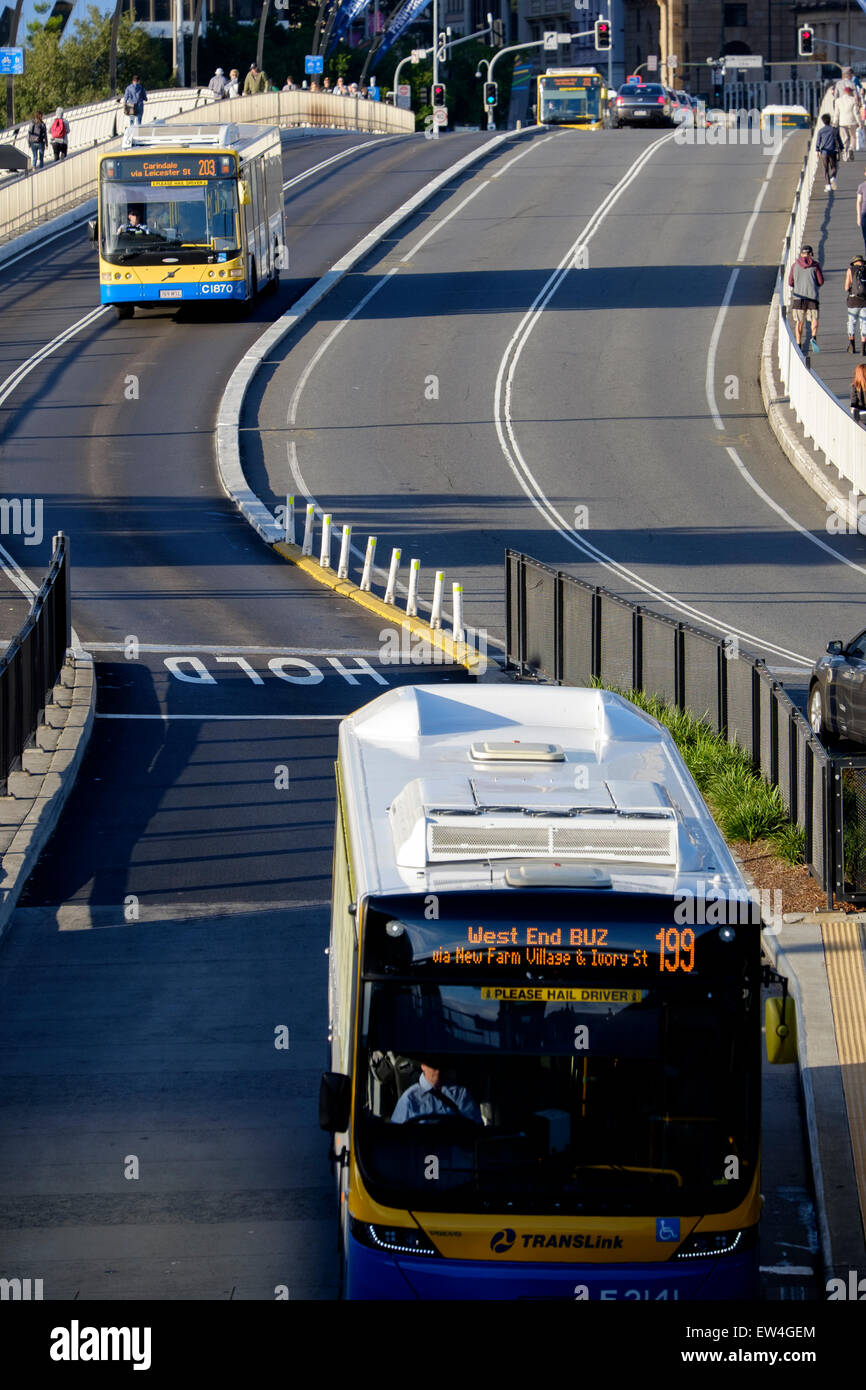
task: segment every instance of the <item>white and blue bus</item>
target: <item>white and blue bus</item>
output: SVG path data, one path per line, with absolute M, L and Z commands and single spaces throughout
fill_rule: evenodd
M 380 696 L 340 724 L 330 961 L 330 1069 L 321 1080 L 320 1123 L 331 1135 L 339 1204 L 343 1294 L 351 1299 L 750 1299 L 758 1296 L 761 933 L 759 909 L 667 731 L 624 699 L 602 690 L 492 685 L 401 687 Z

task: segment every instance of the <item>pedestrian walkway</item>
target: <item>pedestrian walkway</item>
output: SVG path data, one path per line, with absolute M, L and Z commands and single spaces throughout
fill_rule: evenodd
M 857 152 L 853 161 L 840 162 L 837 177 L 837 191 L 824 193 L 823 171 L 819 169 L 814 182 L 802 244 L 810 245 L 824 272 L 825 284 L 821 292 L 818 341 L 820 352 L 811 356 L 812 372 L 848 407 L 850 386 L 854 365 L 862 360 L 858 333 L 856 358 L 847 353 L 845 274 L 852 257 L 857 253 L 866 254 L 856 217 L 857 186 L 866 180 L 866 151 Z

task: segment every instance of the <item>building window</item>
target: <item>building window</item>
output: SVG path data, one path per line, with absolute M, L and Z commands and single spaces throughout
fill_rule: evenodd
M 748 23 L 747 14 L 747 5 L 744 3 L 726 3 L 724 6 L 724 21 L 725 27 L 746 27 Z

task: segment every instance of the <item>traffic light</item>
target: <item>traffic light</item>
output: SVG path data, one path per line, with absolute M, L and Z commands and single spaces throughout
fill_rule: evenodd
M 504 32 L 503 21 L 500 19 L 495 19 L 493 23 L 492 46 L 497 49 L 504 45 Z
M 812 56 L 814 51 L 814 32 L 810 26 L 801 26 L 798 31 L 798 50 L 799 56 L 805 57 Z
M 484 103 L 486 108 L 491 109 L 496 106 L 498 98 L 498 84 L 494 81 L 489 81 L 484 84 Z
M 439 83 L 434 85 L 432 91 L 432 103 L 433 107 L 444 107 L 446 104 L 446 89 L 444 84 Z
M 597 20 L 594 25 L 595 37 L 595 47 L 597 51 L 609 51 L 611 48 L 611 27 L 610 23 L 604 20 Z

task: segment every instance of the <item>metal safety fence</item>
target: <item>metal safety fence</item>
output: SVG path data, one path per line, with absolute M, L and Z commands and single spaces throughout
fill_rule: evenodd
M 779 789 L 791 821 L 805 833 L 805 862 L 827 893 L 828 907 L 836 896 L 855 900 L 866 895 L 866 754 L 842 758 L 832 756 L 812 731 L 806 719 L 761 659 L 743 651 L 735 637 L 721 637 L 653 611 L 510 549 L 506 553 L 507 661 L 522 676 L 536 675 L 561 684 L 587 686 L 594 678 L 606 685 L 657 695 L 681 710 L 687 710 L 749 754 L 757 771 Z
M 33 744 L 52 690 L 63 666 L 71 634 L 69 562 L 69 540 L 61 534 L 55 537 L 51 564 L 25 622 L 0 658 L 0 795 L 7 795 L 9 774 L 21 767 L 24 750 Z

